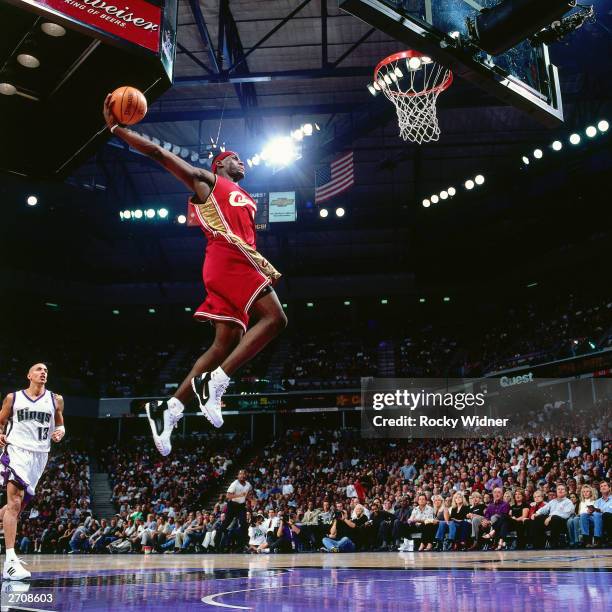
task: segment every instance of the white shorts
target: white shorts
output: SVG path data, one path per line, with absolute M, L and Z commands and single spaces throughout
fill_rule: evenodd
M 35 452 L 20 448 L 10 444 L 5 447 L 0 460 L 0 476 L 3 477 L 5 486 L 10 480 L 25 490 L 24 504 L 28 503 L 35 494 L 35 488 L 42 475 L 47 463 L 49 454 L 45 452 Z

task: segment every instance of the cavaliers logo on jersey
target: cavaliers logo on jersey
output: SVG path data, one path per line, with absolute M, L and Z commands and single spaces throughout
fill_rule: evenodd
M 243 193 L 240 191 L 231 191 L 229 195 L 229 205 L 236 207 L 241 207 L 248 206 L 252 208 L 256 213 L 257 209 L 255 203 Z

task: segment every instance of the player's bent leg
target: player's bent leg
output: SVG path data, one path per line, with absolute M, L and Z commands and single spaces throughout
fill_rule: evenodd
M 202 410 L 209 419 L 217 428 L 224 424 L 221 415 L 221 399 L 229 383 L 231 375 L 243 365 L 254 357 L 287 326 L 287 319 L 276 294 L 270 287 L 266 287 L 252 305 L 249 313 L 256 322 L 244 335 L 238 344 L 217 369 L 209 374 L 204 374 L 200 379 L 202 391 L 198 396 Z
M 24 562 L 17 558 L 14 549 L 15 544 L 18 518 L 21 511 L 25 491 L 17 486 L 10 480 L 7 485 L 7 501 L 6 508 L 3 519 L 6 549 L 6 557 L 3 569 L 3 578 L 10 580 L 22 580 L 30 578 L 32 574 L 23 567 Z
M 194 366 L 190 375 L 190 385 L 197 399 L 201 412 L 217 429 L 223 425 L 220 401 L 211 404 L 210 399 L 216 396 L 222 387 L 221 396 L 225 390 L 230 379 L 226 376 L 219 376 L 218 368 L 220 363 L 230 354 L 240 342 L 243 336 L 243 329 L 234 323 L 220 321 L 215 323 L 215 339 L 213 345 Z M 204 360 L 211 351 L 212 355 L 210 359 Z

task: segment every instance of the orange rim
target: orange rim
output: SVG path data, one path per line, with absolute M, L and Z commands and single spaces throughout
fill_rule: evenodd
M 442 83 L 431 88 L 426 89 L 421 92 L 406 92 L 387 90 L 392 96 L 403 97 L 416 97 L 425 95 L 431 93 L 439 93 L 449 88 L 453 81 L 453 72 L 447 69 L 445 77 Z M 404 59 L 409 59 L 415 57 L 429 57 L 424 54 L 414 50 L 407 50 L 390 55 L 379 62 L 374 70 L 374 82 L 377 83 L 379 78 L 384 78 L 378 76 L 380 69 L 389 64 Z

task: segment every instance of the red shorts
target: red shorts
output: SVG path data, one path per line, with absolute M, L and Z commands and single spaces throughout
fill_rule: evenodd
M 203 279 L 207 295 L 206 299 L 198 308 L 194 315 L 197 320 L 208 320 L 212 322 L 219 320 L 235 322 L 246 331 L 249 320 L 249 310 L 255 300 L 264 287 L 273 284 L 280 275 L 260 254 L 253 250 L 249 251 L 221 238 L 208 242 L 203 268 Z

